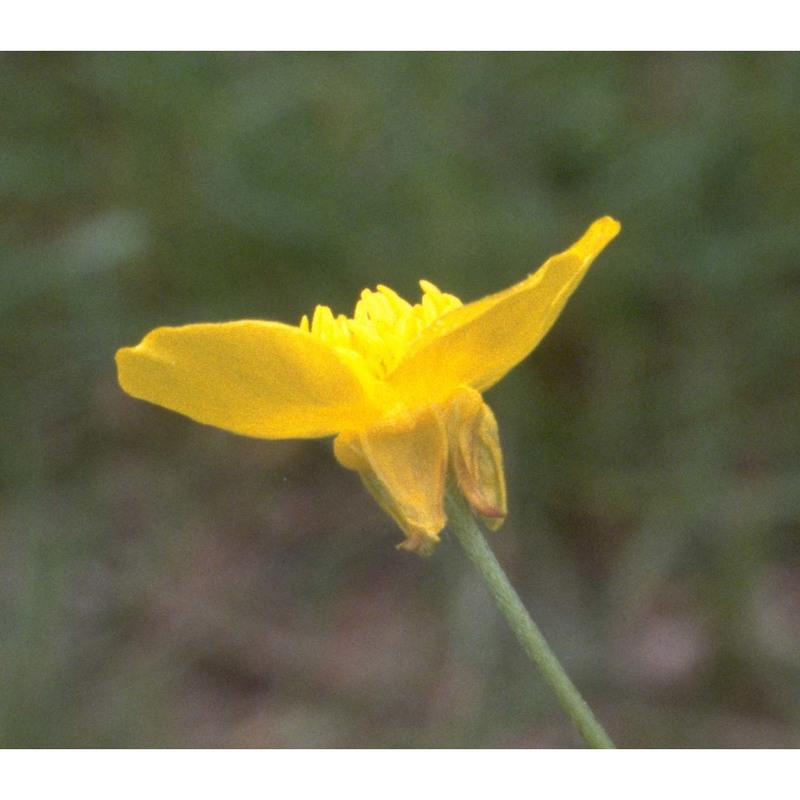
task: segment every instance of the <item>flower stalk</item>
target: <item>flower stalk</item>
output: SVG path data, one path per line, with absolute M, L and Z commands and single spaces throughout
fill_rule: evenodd
M 495 601 L 529 657 L 539 669 L 544 678 L 588 745 L 593 748 L 614 748 L 614 744 L 594 716 L 586 702 L 568 676 L 527 611 L 490 548 L 466 502 L 459 492 L 451 488 L 447 492 L 446 498 L 449 527 L 479 571 Z

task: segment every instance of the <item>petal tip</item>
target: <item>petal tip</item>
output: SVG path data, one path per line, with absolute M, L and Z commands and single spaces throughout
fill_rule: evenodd
M 588 265 L 606 246 L 609 242 L 615 238 L 621 229 L 621 223 L 609 216 L 605 216 L 592 223 L 581 238 L 567 251 L 574 254 Z
M 115 354 L 115 362 L 117 370 L 117 379 L 120 386 L 126 393 L 131 394 L 128 379 L 128 367 L 130 363 L 130 358 L 134 355 L 135 348 L 131 347 L 125 347 L 117 350 Z
M 592 243 L 598 251 L 601 249 L 617 236 L 621 229 L 621 224 L 615 219 L 609 216 L 604 216 L 593 223 L 587 231 L 586 238 L 591 237 Z

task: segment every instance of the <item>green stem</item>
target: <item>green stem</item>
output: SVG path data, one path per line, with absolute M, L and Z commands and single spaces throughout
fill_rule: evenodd
M 496 558 L 490 549 L 477 523 L 465 501 L 457 490 L 449 490 L 447 496 L 448 516 L 451 529 L 481 574 L 502 613 L 531 659 L 536 665 L 589 746 L 595 748 L 613 748 L 614 744 L 594 716 L 585 701 L 567 675 L 538 628 L 529 615 Z

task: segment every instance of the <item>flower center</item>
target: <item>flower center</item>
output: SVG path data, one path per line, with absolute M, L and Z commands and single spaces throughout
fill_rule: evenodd
M 351 358 L 355 355 L 379 379 L 383 379 L 394 369 L 411 346 L 425 329 L 441 316 L 463 304 L 456 296 L 441 292 L 433 283 L 421 280 L 422 297 L 420 303 L 411 305 L 390 288 L 379 284 L 376 291 L 365 289 L 356 305 L 352 319 L 342 314 L 335 316 L 328 306 L 316 306 L 310 324 L 307 316 L 303 316 L 299 327 Z

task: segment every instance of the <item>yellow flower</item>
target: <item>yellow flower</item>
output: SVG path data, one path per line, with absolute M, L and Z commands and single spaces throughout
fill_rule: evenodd
M 149 333 L 137 347 L 120 349 L 116 356 L 120 386 L 131 395 L 237 434 L 263 438 L 314 438 L 335 435 L 334 454 L 343 467 L 358 471 L 366 487 L 407 536 L 401 547 L 428 554 L 445 526 L 444 495 L 448 474 L 491 530 L 500 526 L 506 515 L 506 493 L 496 420 L 480 395 L 537 347 L 596 256 L 619 231 L 618 222 L 606 216 L 593 224 L 579 241 L 523 281 L 503 291 L 468 304 L 422 280 L 422 301 L 413 306 L 385 286 L 363 291 L 352 318 L 333 314 L 328 307 L 318 305 L 311 319 L 304 317 L 298 327 L 270 321 L 244 321 L 159 328 Z

